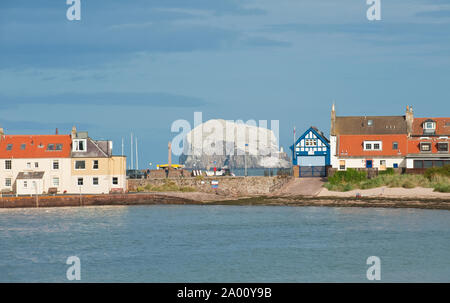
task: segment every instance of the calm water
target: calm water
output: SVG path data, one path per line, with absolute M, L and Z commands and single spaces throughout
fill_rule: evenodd
M 67 257 L 75 255 L 81 259 L 81 282 L 329 282 L 366 282 L 366 259 L 370 256 L 381 257 L 381 281 L 441 281 L 450 282 L 450 212 L 432 210 L 288 207 L 203 206 L 134 206 L 130 207 L 100 207 L 0 210 L 0 282 L 26 281 L 66 282 Z

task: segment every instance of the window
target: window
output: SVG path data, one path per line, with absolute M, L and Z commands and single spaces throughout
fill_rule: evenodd
M 59 185 L 59 178 L 57 177 L 55 177 L 51 180 L 53 180 L 53 185 L 54 187 L 58 187 Z
M 449 150 L 449 144 L 446 142 L 441 142 L 437 143 L 437 148 L 438 152 L 448 152 Z
M 47 150 L 51 151 L 55 150 L 55 145 L 53 144 L 48 144 L 47 146 Z
M 380 160 L 380 166 L 382 167 L 386 167 L 386 160 Z
M 83 185 L 83 178 L 78 178 L 78 185 L 81 186 Z
M 382 142 L 380 141 L 364 141 L 363 148 L 364 146 L 364 150 L 368 150 L 381 151 L 382 149 Z
M 86 139 L 75 139 L 77 140 L 73 140 L 73 151 L 80 152 L 85 152 L 86 150 Z
M 59 168 L 59 161 L 58 160 L 54 160 L 53 163 L 53 168 L 54 170 L 58 170 Z
M 98 177 L 94 177 L 93 180 L 93 185 L 98 185 L 99 184 L 99 180 Z
M 21 150 L 25 150 L 26 146 L 26 144 L 21 144 Z
M 435 128 L 435 122 L 425 122 L 424 125 L 424 129 L 430 130 L 434 130 Z
M 444 165 L 444 161 L 440 160 L 435 160 L 434 163 L 434 165 L 432 166 L 437 167 L 442 167 Z
M 93 160 L 93 169 L 97 170 L 99 167 L 99 161 L 97 160 Z
M 398 166 L 399 168 L 398 163 L 393 163 L 393 168 L 398 168 Z
M 39 163 L 37 162 L 35 162 L 35 168 L 38 168 L 39 167 Z
M 27 162 L 26 167 L 29 169 L 31 169 L 31 162 Z
M 423 168 L 423 161 L 421 160 L 414 160 L 414 168 Z
M 425 160 L 424 163 L 424 168 L 429 168 L 433 167 L 433 161 L 431 160 Z
M 28 187 L 28 182 L 27 181 L 23 181 L 23 187 L 26 188 Z
M 5 186 L 7 187 L 11 187 L 12 182 L 11 178 L 6 178 L 5 181 Z
M 12 168 L 12 160 L 5 160 L 5 169 L 7 170 L 11 170 Z
M 341 170 L 345 170 L 345 163 L 346 165 L 345 160 L 340 160 L 339 163 L 339 169 Z
M 82 161 L 75 161 L 75 169 L 79 170 L 81 169 L 85 169 L 85 162 L 84 160 Z
M 430 152 L 431 150 L 431 143 L 427 142 L 425 143 L 420 143 L 420 151 L 425 152 Z
M 56 144 L 55 146 L 55 150 L 60 151 L 62 150 L 62 146 L 64 145 L 60 144 Z
M 373 124 L 373 120 L 368 120 L 367 123 L 368 126 L 372 126 Z
M 13 144 L 8 144 L 6 148 L 7 152 L 8 151 L 12 150 Z
M 114 185 L 118 185 L 118 178 L 117 177 L 113 177 L 112 180 L 112 184 Z
M 398 142 L 393 142 L 392 147 L 393 150 L 398 150 Z
M 305 139 L 305 146 L 317 146 L 317 140 L 315 139 Z

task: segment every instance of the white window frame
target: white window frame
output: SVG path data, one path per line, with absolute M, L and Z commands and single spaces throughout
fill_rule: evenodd
M 28 181 L 24 180 L 23 183 L 23 188 L 28 188 Z
M 99 179 L 101 179 L 97 177 L 93 177 L 92 182 L 93 186 L 99 186 Z M 95 184 L 94 180 L 97 179 L 97 184 Z
M 364 141 L 363 144 L 363 150 L 366 151 L 381 151 L 383 150 L 382 141 Z M 380 149 L 376 149 L 374 148 L 375 144 L 379 144 Z M 367 148 L 367 145 L 370 145 L 370 148 Z
M 436 147 L 438 152 L 441 153 L 448 153 L 449 151 L 449 142 L 437 142 Z M 440 152 L 439 147 L 440 143 L 441 145 L 445 145 L 447 146 L 447 150 L 445 151 L 441 151 Z
M 77 186 L 83 186 L 84 184 L 84 178 L 82 177 L 78 177 L 77 180 Z M 80 183 L 81 180 L 81 185 Z
M 12 185 L 12 178 L 5 178 L 5 187 L 11 187 Z M 9 180 L 9 184 L 8 186 L 8 182 Z
M 310 147 L 316 147 L 318 145 L 317 140 L 318 139 L 314 139 L 308 138 L 310 139 L 305 139 L 305 146 Z
M 119 178 L 117 177 L 112 177 L 112 185 L 119 185 Z M 117 179 L 117 183 L 114 183 L 114 179 Z
M 98 170 L 100 165 L 99 164 L 99 160 L 93 160 L 92 163 L 92 169 L 94 170 Z M 97 161 L 97 168 L 95 168 L 95 161 Z
M 85 170 L 86 168 L 86 161 L 84 160 L 75 160 L 74 163 L 74 169 L 77 170 Z M 77 162 L 84 162 L 84 168 L 77 168 L 76 166 Z
M 12 170 L 12 160 L 5 160 L 5 170 Z M 9 163 L 9 169 L 7 164 L 7 163 Z
M 423 128 L 427 130 L 435 130 L 436 128 L 436 123 L 434 122 L 424 122 Z
M 420 148 L 420 152 L 430 152 L 428 153 L 432 152 L 432 143 L 430 142 L 420 142 L 419 146 Z M 423 145 L 427 145 L 431 148 L 428 150 L 423 150 L 422 147 Z
M 55 170 L 59 170 L 59 160 L 53 160 L 52 165 L 52 169 Z M 57 164 L 57 168 L 55 168 L 55 164 Z
M 59 181 L 60 181 L 59 177 L 53 177 L 52 180 L 53 187 L 59 187 L 60 183 Z M 54 182 L 57 181 L 56 183 Z
M 85 139 L 74 139 L 73 142 L 72 147 L 72 151 L 75 152 L 86 152 L 87 150 L 87 140 Z M 83 142 L 84 149 L 82 150 L 79 149 L 79 143 L 82 142 Z

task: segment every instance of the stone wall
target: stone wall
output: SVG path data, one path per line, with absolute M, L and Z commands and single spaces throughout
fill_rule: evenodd
M 0 200 L 0 208 L 26 208 L 30 207 L 34 208 L 51 207 L 87 206 L 112 205 L 142 205 L 165 204 L 202 204 L 202 202 L 195 201 L 181 197 L 173 197 L 165 195 L 161 195 L 156 193 L 141 193 L 137 194 L 110 194 L 88 195 L 67 195 L 28 197 L 30 196 L 8 197 L 2 197 Z
M 162 178 L 154 178 L 135 180 L 129 180 L 128 184 L 130 193 L 138 190 L 138 186 L 142 188 L 149 184 L 152 186 L 159 186 L 163 185 L 167 182 L 173 182 L 180 187 L 191 187 L 200 192 L 221 194 L 222 195 L 236 196 L 259 195 L 265 195 L 273 192 L 281 188 L 285 184 L 290 181 L 292 177 L 286 176 L 262 177 L 263 176 L 241 177 L 227 177 L 220 176 L 216 177 L 193 177 L 161 179 Z M 218 188 L 212 188 L 211 181 L 218 181 Z

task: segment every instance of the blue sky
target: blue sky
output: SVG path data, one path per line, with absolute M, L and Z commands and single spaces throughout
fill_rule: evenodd
M 140 167 L 153 163 L 166 162 L 168 141 L 176 135 L 170 132 L 171 123 L 179 118 L 193 122 L 193 112 L 202 111 L 204 120 L 215 118 L 235 120 L 280 120 L 280 143 L 286 150 L 291 143 L 293 125 L 299 133 L 313 124 L 328 134 L 331 103 L 335 100 L 338 115 L 402 115 L 407 104 L 413 105 L 416 116 L 450 116 L 450 0 L 381 0 L 382 21 L 369 22 L 366 17 L 366 0 L 162 0 L 81 0 L 81 21 L 67 21 L 66 16 L 66 0 L 1 0 L 0 5 L 0 124 L 8 134 L 53 133 L 56 127 L 62 133 L 68 133 L 74 124 L 81 130 L 87 130 L 93 138 L 107 138 L 115 141 L 115 153 L 120 153 L 121 138 L 125 138 L 125 152 L 129 151 L 130 131 L 138 137 L 140 149 Z

